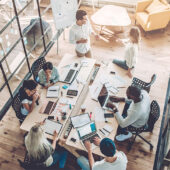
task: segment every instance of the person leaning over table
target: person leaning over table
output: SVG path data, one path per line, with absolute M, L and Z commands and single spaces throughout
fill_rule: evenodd
M 38 100 L 40 96 L 39 95 L 37 91 L 37 86 L 38 84 L 33 80 L 24 80 L 23 84 L 19 91 L 19 94 L 22 105 L 21 108 L 21 113 L 24 119 L 28 114 L 28 113 L 32 112 L 32 111 L 34 108 L 35 104 Z
M 101 153 L 105 156 L 103 160 L 95 162 L 93 157 L 91 144 L 90 141 L 85 141 L 85 146 L 88 152 L 88 158 L 87 160 L 84 156 L 80 156 L 77 160 L 78 165 L 83 169 L 81 170 L 126 170 L 127 164 L 127 159 L 126 155 L 122 152 L 121 151 L 117 151 L 116 148 L 115 144 L 111 139 L 107 138 L 101 139 L 95 136 L 94 143 L 95 144 L 100 147 L 100 149 Z
M 139 42 L 141 38 L 140 33 L 140 31 L 138 27 L 132 27 L 129 32 L 129 43 L 126 45 L 125 50 L 124 59 L 123 61 L 121 60 L 114 59 L 113 62 L 115 64 L 126 70 L 127 70 L 127 74 L 131 79 L 132 77 L 133 76 L 131 70 L 132 72 L 132 70 L 135 66 L 137 61 L 139 50 Z
M 132 133 L 129 131 L 133 131 L 133 129 L 138 128 L 145 126 L 148 120 L 150 112 L 150 98 L 148 92 L 137 87 L 133 86 L 129 86 L 127 89 L 126 94 L 128 99 L 123 98 L 114 96 L 111 96 L 110 99 L 113 102 L 125 102 L 124 111 L 123 109 L 123 113 L 121 116 L 115 105 L 110 102 L 108 102 L 106 106 L 112 109 L 113 110 L 113 114 L 115 114 L 116 119 L 119 125 L 116 138 L 117 141 L 123 141 L 127 139 L 132 137 Z
M 69 34 L 69 40 L 71 44 L 75 44 L 76 46 L 76 53 L 78 57 L 82 57 L 85 56 L 89 58 L 93 57 L 92 56 L 91 54 L 90 39 L 90 35 L 93 34 L 98 41 L 99 37 L 94 31 L 92 28 L 90 23 L 88 19 L 86 11 L 82 10 L 78 10 L 76 13 L 76 22 L 71 28 Z
M 53 66 L 54 65 L 50 62 L 46 62 L 43 66 L 41 70 L 39 71 L 38 75 L 39 79 L 39 83 L 45 88 L 47 88 L 53 85 L 58 81 L 59 81 L 59 74 L 57 68 Z
M 62 147 L 56 149 L 56 143 L 58 134 L 57 134 L 55 130 L 54 134 L 52 144 L 46 139 L 44 132 L 40 124 L 37 124 L 32 127 L 29 132 L 25 138 L 25 143 L 26 149 L 28 153 L 28 157 L 30 164 L 37 166 L 47 167 L 55 165 L 59 160 L 59 168 L 64 168 L 67 158 L 68 153 L 64 148 L 60 148 Z

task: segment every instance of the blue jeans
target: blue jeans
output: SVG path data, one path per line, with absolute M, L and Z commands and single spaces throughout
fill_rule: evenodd
M 133 127 L 130 125 L 127 127 L 123 128 L 120 126 L 118 126 L 117 133 L 117 135 L 122 134 L 127 134 L 128 132 L 127 133 L 128 128 L 129 128 Z M 122 117 L 125 118 L 127 117 L 127 112 L 131 103 L 131 101 L 127 101 L 129 102 L 126 102 L 123 110 Z
M 126 61 L 124 60 L 125 61 L 114 59 L 113 62 L 115 64 L 126 70 L 130 69 L 129 68 L 126 64 Z
M 59 150 L 55 150 L 52 156 L 53 158 L 53 164 L 52 162 L 51 166 L 55 165 L 59 160 L 59 168 L 64 168 L 67 158 L 68 152 L 63 148 Z
M 90 170 L 90 168 L 88 159 L 83 156 L 79 156 L 81 157 L 77 158 L 77 162 L 79 166 L 80 166 L 82 170 Z

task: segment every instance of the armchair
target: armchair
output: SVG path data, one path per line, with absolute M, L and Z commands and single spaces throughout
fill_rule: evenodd
M 138 2 L 136 7 L 135 22 L 136 24 L 136 22 L 141 25 L 145 32 L 146 31 L 150 31 L 154 30 L 161 29 L 165 28 L 168 24 L 170 20 L 170 5 L 165 1 L 167 0 L 145 0 Z

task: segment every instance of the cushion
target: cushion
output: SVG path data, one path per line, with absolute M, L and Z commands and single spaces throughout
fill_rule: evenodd
M 168 9 L 168 6 L 165 5 L 158 0 L 153 0 L 153 2 L 144 10 L 148 13 L 152 13 L 155 12 L 163 11 Z
M 138 12 L 136 15 L 136 20 L 142 25 L 146 25 L 148 18 L 148 14 L 145 12 Z

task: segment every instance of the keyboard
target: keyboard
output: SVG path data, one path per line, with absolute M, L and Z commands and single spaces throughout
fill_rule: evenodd
M 67 75 L 64 81 L 67 82 L 69 82 L 71 79 L 75 71 L 75 70 L 70 69 L 70 70 Z
M 90 134 L 83 137 L 85 139 L 82 139 L 83 144 L 86 140 L 89 140 L 92 144 L 94 141 L 94 137 L 99 137 L 100 138 L 98 134 L 96 133 L 93 135 Z
M 53 106 L 54 102 L 50 101 L 49 101 L 44 111 L 45 114 L 50 114 L 51 109 Z

